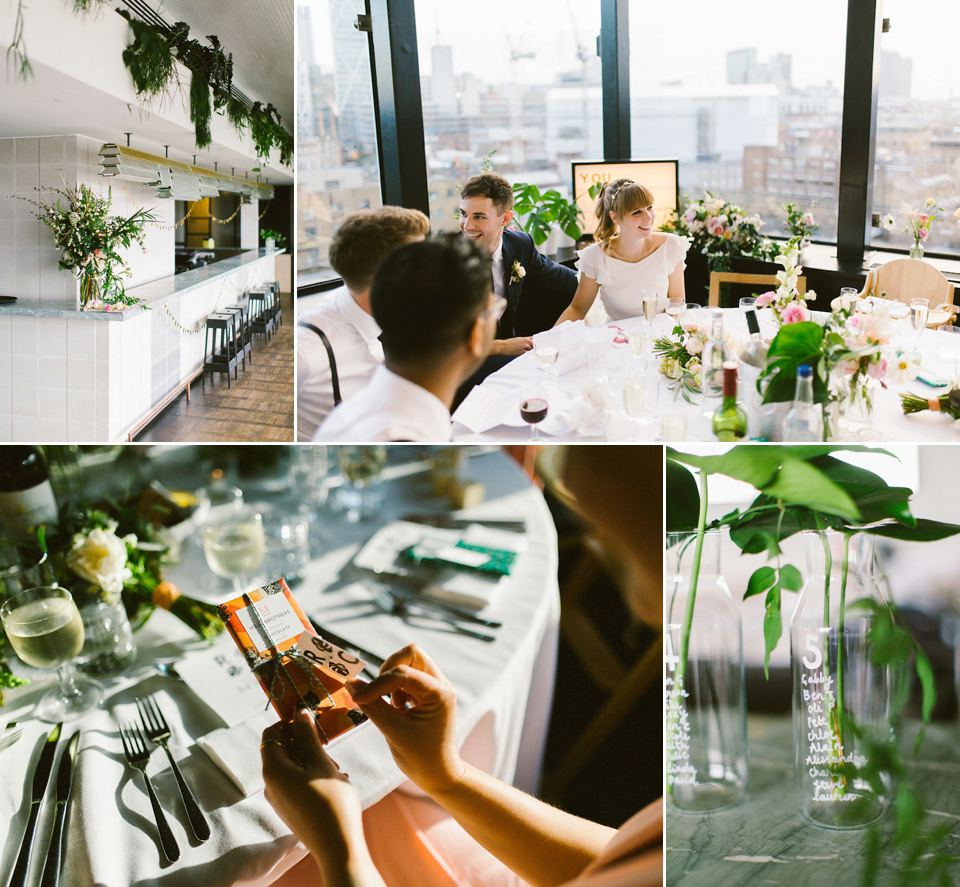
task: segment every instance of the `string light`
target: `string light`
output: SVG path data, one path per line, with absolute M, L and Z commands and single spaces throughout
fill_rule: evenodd
M 188 334 L 197 334 L 204 331 L 206 327 L 206 317 L 202 322 L 200 326 L 192 329 L 187 327 L 176 319 L 170 309 L 166 302 L 163 306 L 166 313 L 177 328 Z M 221 287 L 216 299 L 215 307 L 210 313 L 209 317 L 220 311 L 222 302 L 225 302 L 224 297 L 224 289 L 230 285 L 226 281 Z M 237 289 L 228 294 L 229 299 L 237 300 L 241 290 Z

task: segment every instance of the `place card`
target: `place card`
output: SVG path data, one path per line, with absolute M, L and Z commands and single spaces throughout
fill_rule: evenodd
M 262 712 L 266 706 L 263 693 L 249 677 L 249 669 L 244 660 L 233 647 L 219 643 L 214 646 L 192 651 L 176 663 L 177 672 L 193 693 L 220 717 L 227 726 L 234 726 Z
M 270 703 L 282 720 L 290 720 L 298 709 L 305 706 L 313 713 L 323 741 L 328 741 L 367 720 L 343 686 L 348 677 L 333 666 L 347 665 L 346 656 L 361 668 L 365 664 L 341 651 L 325 651 L 304 639 L 304 635 L 316 636 L 304 612 L 283 579 L 274 582 L 220 605 L 218 612 Z

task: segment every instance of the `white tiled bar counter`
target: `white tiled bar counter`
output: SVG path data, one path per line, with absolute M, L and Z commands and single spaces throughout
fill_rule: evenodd
M 0 378 L 9 382 L 0 386 L 0 441 L 120 442 L 148 416 L 198 372 L 203 361 L 205 319 L 227 305 L 236 305 L 250 288 L 275 279 L 275 254 L 253 250 L 199 269 L 131 288 L 129 292 L 146 300 L 147 308 L 125 313 L 77 312 L 73 301 L 33 300 L 0 307 Z

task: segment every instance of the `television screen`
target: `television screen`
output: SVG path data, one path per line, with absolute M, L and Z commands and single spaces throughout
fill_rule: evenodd
M 678 161 L 674 159 L 655 159 L 651 160 L 595 161 L 578 160 L 572 162 L 573 188 L 573 198 L 584 213 L 584 231 L 592 234 L 596 225 L 595 200 L 587 193 L 594 183 L 614 181 L 619 178 L 629 178 L 649 188 L 653 195 L 657 226 L 666 220 L 669 215 L 677 209 L 679 204 Z

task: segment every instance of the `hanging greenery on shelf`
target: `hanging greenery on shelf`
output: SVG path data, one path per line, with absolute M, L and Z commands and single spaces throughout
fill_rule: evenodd
M 217 35 L 207 35 L 209 46 L 189 37 L 189 25 L 178 21 L 170 28 L 162 28 L 132 17 L 127 11 L 117 10 L 130 24 L 134 34 L 134 42 L 123 52 L 123 60 L 133 78 L 138 98 L 151 99 L 179 84 L 175 61 L 179 61 L 192 73 L 189 94 L 190 119 L 195 129 L 195 144 L 200 150 L 212 144 L 211 121 L 214 112 L 226 116 L 242 138 L 249 128 L 259 158 L 267 158 L 272 148 L 279 149 L 281 162 L 290 167 L 293 155 L 293 137 L 282 127 L 280 115 L 271 103 L 264 107 L 258 101 L 251 109 L 232 92 L 233 61 L 231 54 L 225 53 Z M 77 2 L 99 2 L 99 0 L 77 0 Z

